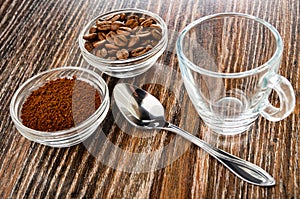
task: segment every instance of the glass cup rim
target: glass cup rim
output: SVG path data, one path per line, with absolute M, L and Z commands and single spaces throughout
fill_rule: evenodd
M 226 12 L 222 13 L 218 13 L 202 17 L 194 21 L 186 26 L 180 33 L 176 43 L 176 48 L 178 56 L 181 61 L 188 62 L 187 66 L 192 68 L 194 71 L 210 76 L 214 77 L 229 78 L 236 78 L 250 76 L 258 73 L 264 70 L 272 67 L 272 63 L 278 59 L 280 59 L 283 51 L 283 42 L 281 37 L 279 33 L 275 27 L 268 22 L 260 18 L 247 14 L 235 12 Z M 249 19 L 261 24 L 270 30 L 276 42 L 276 49 L 271 58 L 263 64 L 253 69 L 241 72 L 236 73 L 228 73 L 216 72 L 201 68 L 197 66 L 186 57 L 183 51 L 183 40 L 187 32 L 188 32 L 199 23 L 215 18 L 220 17 L 227 17 L 225 16 L 239 17 Z
M 14 94 L 10 103 L 10 111 L 11 117 L 15 124 L 27 132 L 29 132 L 34 135 L 41 137 L 48 136 L 56 136 L 67 135 L 70 133 L 75 132 L 83 128 L 92 121 L 96 121 L 99 113 L 103 112 L 105 110 L 105 106 L 107 106 L 109 101 L 108 96 L 108 89 L 107 85 L 100 75 L 88 69 L 83 68 L 79 67 L 69 66 L 64 66 L 66 67 L 62 67 L 50 69 L 42 72 L 36 75 L 35 75 L 24 82 L 17 90 Z M 66 70 L 76 70 L 81 71 L 85 73 L 89 73 L 91 75 L 95 76 L 99 82 L 95 82 L 98 84 L 104 85 L 104 88 L 102 98 L 103 96 L 102 101 L 99 108 L 88 118 L 77 126 L 69 128 L 69 129 L 62 130 L 49 132 L 47 131 L 41 131 L 30 128 L 25 126 L 19 119 L 15 111 L 15 103 L 18 97 L 22 92 L 22 89 L 28 85 L 31 81 L 39 78 L 48 73 L 54 72 L 57 71 L 63 71 Z
M 167 35 L 167 26 L 164 20 L 158 15 L 154 13 L 149 11 L 136 8 L 126 8 L 122 9 L 119 9 L 106 12 L 95 17 L 87 23 L 80 33 L 78 39 L 80 49 L 93 60 L 100 62 L 112 64 L 120 64 L 129 63 L 141 60 L 147 58 L 147 57 L 160 51 L 161 49 L 161 45 L 165 42 L 165 38 Z M 84 46 L 84 42 L 83 38 L 82 38 L 86 31 L 90 28 L 91 24 L 95 22 L 98 18 L 103 17 L 108 15 L 121 13 L 122 12 L 134 12 L 142 14 L 145 14 L 157 20 L 162 27 L 162 37 L 156 45 L 149 51 L 140 56 L 137 56 L 137 57 L 124 60 L 111 60 L 102 58 L 95 55 L 87 51 Z M 123 66 L 119 68 L 128 68 Z M 117 67 L 112 67 L 110 68 L 114 69 Z

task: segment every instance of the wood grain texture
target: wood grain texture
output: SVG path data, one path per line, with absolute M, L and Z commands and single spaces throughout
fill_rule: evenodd
M 300 0 L 255 0 L 251 1 L 241 0 L 156 0 L 84 1 L 78 0 L 46 1 L 30 0 L 26 1 L 2 0 L 0 7 L 0 127 L 0 198 L 275 198 L 298 198 L 300 194 L 300 110 Z M 108 85 L 111 94 L 115 84 L 119 82 L 129 82 L 143 87 L 160 99 L 166 108 L 166 116 L 168 120 L 220 148 L 260 166 L 273 175 L 277 182 L 275 187 L 264 188 L 251 185 L 240 180 L 202 150 L 170 133 L 155 131 L 151 135 L 131 127 L 115 113 L 112 100 L 112 108 L 98 133 L 95 133 L 88 144 L 84 143 L 73 147 L 60 149 L 48 147 L 29 141 L 20 135 L 13 124 L 9 114 L 9 104 L 13 94 L 21 84 L 34 75 L 47 69 L 70 65 L 77 66 L 89 66 L 81 56 L 77 41 L 78 34 L 88 21 L 99 14 L 115 9 L 133 7 L 149 10 L 158 14 L 166 21 L 169 31 L 169 43 L 167 51 L 162 55 L 155 66 L 141 76 L 121 80 L 102 74 Z M 257 16 L 273 24 L 281 34 L 284 42 L 284 51 L 280 74 L 289 79 L 295 90 L 297 98 L 295 111 L 285 120 L 275 123 L 259 118 L 251 130 L 241 135 L 226 137 L 213 134 L 201 121 L 188 97 L 182 82 L 174 46 L 178 34 L 187 24 L 200 17 L 210 14 L 229 11 L 242 12 Z M 126 165 L 135 164 L 121 154 L 114 154 L 108 143 L 113 144 L 124 151 L 140 153 L 154 153 L 149 166 L 136 164 L 135 167 L 154 168 L 150 172 L 128 172 Z M 101 155 L 107 156 L 117 169 L 105 164 Z M 279 103 L 274 93 L 271 98 L 273 103 Z M 158 150 L 170 145 L 169 151 L 163 152 Z M 179 154 L 181 149 L 186 149 L 175 161 L 171 161 Z M 158 169 L 162 161 L 170 163 Z M 108 140 L 101 140 L 101 135 L 105 135 Z M 87 145 L 93 146 L 94 154 Z M 142 133 L 143 137 L 135 137 Z

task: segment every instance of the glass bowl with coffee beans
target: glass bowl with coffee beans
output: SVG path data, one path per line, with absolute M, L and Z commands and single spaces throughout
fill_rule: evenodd
M 69 147 L 81 143 L 97 130 L 102 121 L 105 119 L 109 109 L 109 92 L 106 82 L 96 73 L 88 69 L 77 67 L 62 67 L 45 71 L 29 79 L 24 83 L 20 87 L 13 96 L 10 105 L 10 114 L 13 122 L 20 133 L 29 140 L 45 145 L 53 147 Z
M 162 18 L 155 14 L 146 10 L 134 9 L 124 9 L 109 12 L 96 17 L 88 23 L 79 35 L 79 45 L 84 59 L 90 64 L 108 75 L 120 78 L 126 78 L 135 76 L 143 73 L 151 67 L 162 54 L 165 50 L 168 42 L 167 27 Z

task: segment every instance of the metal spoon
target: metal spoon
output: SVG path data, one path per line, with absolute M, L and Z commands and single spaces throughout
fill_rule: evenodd
M 275 185 L 275 181 L 273 177 L 264 170 L 256 165 L 241 159 L 226 152 L 210 145 L 204 141 L 198 138 L 174 125 L 166 121 L 164 115 L 164 108 L 158 99 L 141 89 L 132 85 L 124 83 L 120 83 L 115 86 L 113 93 L 114 98 L 118 107 L 125 118 L 134 126 L 149 129 L 162 129 L 176 133 L 200 147 L 220 162 L 241 179 L 252 184 L 262 186 L 271 186 Z

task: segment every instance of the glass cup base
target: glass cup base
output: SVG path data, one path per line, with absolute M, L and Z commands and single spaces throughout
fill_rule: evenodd
M 224 129 L 224 127 L 220 128 L 213 126 L 212 126 L 209 124 L 205 123 L 207 127 L 211 129 L 214 132 L 218 134 L 229 136 L 234 135 L 240 134 L 250 129 L 253 125 L 254 124 L 249 124 L 249 125 L 236 128 L 225 127 Z
M 248 118 L 247 119 L 237 120 L 219 120 L 215 118 L 216 119 L 209 119 L 201 117 L 203 120 L 206 126 L 212 130 L 214 132 L 218 134 L 227 135 L 234 135 L 242 133 L 248 130 L 253 127 L 254 122 L 257 118 L 258 116 L 254 117 Z

